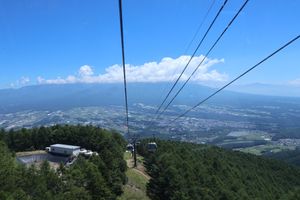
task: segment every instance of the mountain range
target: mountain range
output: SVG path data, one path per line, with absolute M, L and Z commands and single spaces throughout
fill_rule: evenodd
M 8 113 L 26 110 L 48 110 L 67 109 L 76 107 L 95 106 L 124 105 L 124 89 L 122 83 L 113 83 L 111 84 L 66 84 L 40 85 L 28 86 L 16 89 L 4 89 L 0 90 L 0 113 Z M 281 97 L 261 95 L 257 95 L 228 91 L 223 91 L 210 100 L 209 103 L 224 105 L 232 105 L 236 106 L 241 105 L 246 106 L 250 104 L 262 104 L 271 106 L 283 102 L 299 102 L 299 98 L 295 97 Z M 136 103 L 143 103 L 149 105 L 159 105 L 172 85 L 169 83 L 128 83 L 128 92 L 129 106 L 130 106 Z M 181 92 L 173 103 L 179 105 L 193 105 L 214 92 L 218 89 L 196 84 L 190 84 Z

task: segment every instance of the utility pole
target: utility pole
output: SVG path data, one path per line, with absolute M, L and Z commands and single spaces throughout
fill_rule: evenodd
M 134 155 L 134 167 L 136 168 L 137 167 L 137 163 L 136 150 L 137 152 L 136 143 L 136 137 L 135 137 L 133 142 L 134 148 L 133 157 Z

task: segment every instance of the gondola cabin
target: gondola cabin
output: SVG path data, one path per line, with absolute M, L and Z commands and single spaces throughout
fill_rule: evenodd
M 147 144 L 147 148 L 148 152 L 155 152 L 157 149 L 157 144 L 155 142 L 151 142 Z
M 134 151 L 134 146 L 132 144 L 128 144 L 126 147 L 126 150 L 132 152 Z

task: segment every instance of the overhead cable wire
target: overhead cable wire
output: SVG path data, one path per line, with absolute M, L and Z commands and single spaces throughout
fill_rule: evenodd
M 201 22 L 197 28 L 192 38 L 189 42 L 186 49 L 183 54 L 184 55 L 186 55 L 190 48 L 200 31 L 203 25 L 212 9 L 216 1 L 217 0 L 212 0 L 211 4 L 209 5 L 208 9 Z M 174 70 L 172 77 L 174 77 L 176 73 L 180 70 L 178 69 L 179 70 Z M 165 86 L 163 90 L 162 96 L 163 98 L 163 95 L 166 91 L 167 87 Z M 176 81 L 174 80 L 176 79 L 172 80 L 172 81 Z
M 119 11 L 120 29 L 121 39 L 122 57 L 122 61 L 123 73 L 123 77 L 124 83 L 123 81 L 124 87 L 124 91 L 125 103 L 126 121 L 126 125 L 127 131 L 126 129 L 128 139 L 129 137 L 129 120 L 128 103 L 127 86 L 126 75 L 125 58 L 124 38 L 123 27 L 123 22 L 122 5 L 122 0 L 119 0 Z
M 226 4 L 228 0 L 225 0 L 223 4 L 217 13 L 217 14 L 211 23 L 209 27 L 199 43 L 193 53 L 191 57 L 187 63 L 179 76 L 175 82 L 172 86 L 168 93 L 161 104 L 160 105 L 156 111 L 155 115 L 156 113 L 157 115 L 163 105 L 166 101 L 177 84 L 183 74 L 187 68 L 193 58 L 203 42 L 210 30 L 220 14 Z
M 203 25 L 207 18 L 213 7 L 213 4 L 214 6 L 216 0 L 212 0 L 212 2 L 209 7 L 204 17 L 198 27 L 192 38 L 192 39 L 187 46 L 187 47 L 184 54 L 188 53 L 187 52 L 190 48 L 192 44 L 196 38 Z
M 204 103 L 211 98 L 223 90 L 236 81 L 244 76 L 248 73 L 253 70 L 260 65 L 272 57 L 279 52 L 287 47 L 300 38 L 300 34 L 288 42 L 284 45 L 279 48 L 269 55 L 253 66 L 251 67 L 240 75 L 213 93 L 206 98 L 201 101 L 191 108 L 186 111 L 182 114 L 177 117 L 173 120 L 171 121 L 173 122 L 184 116 L 191 111 L 197 107 Z
M 210 53 L 214 48 L 223 36 L 228 29 L 232 24 L 241 12 L 249 1 L 250 0 L 246 0 L 244 3 L 232 19 L 228 24 L 226 27 L 214 43 L 206 54 L 201 61 L 197 66 L 189 77 L 184 83 L 181 87 L 173 97 L 167 105 L 163 110 L 158 116 L 157 118 L 159 118 L 167 109 L 175 99 L 180 93 L 196 72 L 208 56 Z
M 209 14 L 212 10 L 213 7 L 216 2 L 216 0 L 212 0 L 211 4 L 209 5 L 208 9 L 203 18 L 201 22 L 197 28 L 192 38 L 188 44 L 186 49 L 183 54 L 183 55 L 187 54 L 187 53 L 189 50 L 192 44 L 196 38 L 200 31 L 204 23 L 207 19 L 209 15 Z M 154 123 L 154 119 L 150 120 L 150 125 L 151 127 Z M 175 70 L 173 73 L 172 77 L 176 76 L 175 75 L 178 71 L 179 70 Z M 165 86 L 163 90 L 162 97 L 163 95 L 166 91 L 167 87 Z M 176 79 L 172 80 L 175 81 L 175 80 Z M 157 112 L 156 113 L 157 115 Z

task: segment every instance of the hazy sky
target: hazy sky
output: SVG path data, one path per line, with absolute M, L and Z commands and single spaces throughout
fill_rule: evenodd
M 0 0 L 0 88 L 19 87 L 26 85 L 42 83 L 104 82 L 117 82 L 121 80 L 121 55 L 118 10 L 118 0 L 112 0 Z M 216 0 L 208 17 L 190 49 L 186 51 L 188 45 L 196 31 L 213 0 L 123 0 L 124 30 L 126 54 L 129 81 L 135 82 L 144 81 L 148 82 L 171 81 L 176 77 L 176 73 L 182 68 L 224 0 Z M 250 0 L 242 13 L 233 24 L 210 55 L 193 80 L 214 85 L 220 85 L 230 80 L 250 66 L 255 64 L 270 53 L 300 33 L 300 0 Z M 263 83 L 299 85 L 300 90 L 300 40 L 299 40 L 243 79 L 238 83 L 243 84 L 259 82 Z M 200 49 L 192 65 L 183 78 L 195 67 L 207 50 L 222 31 L 244 1 L 240 0 L 229 0 L 218 20 Z

